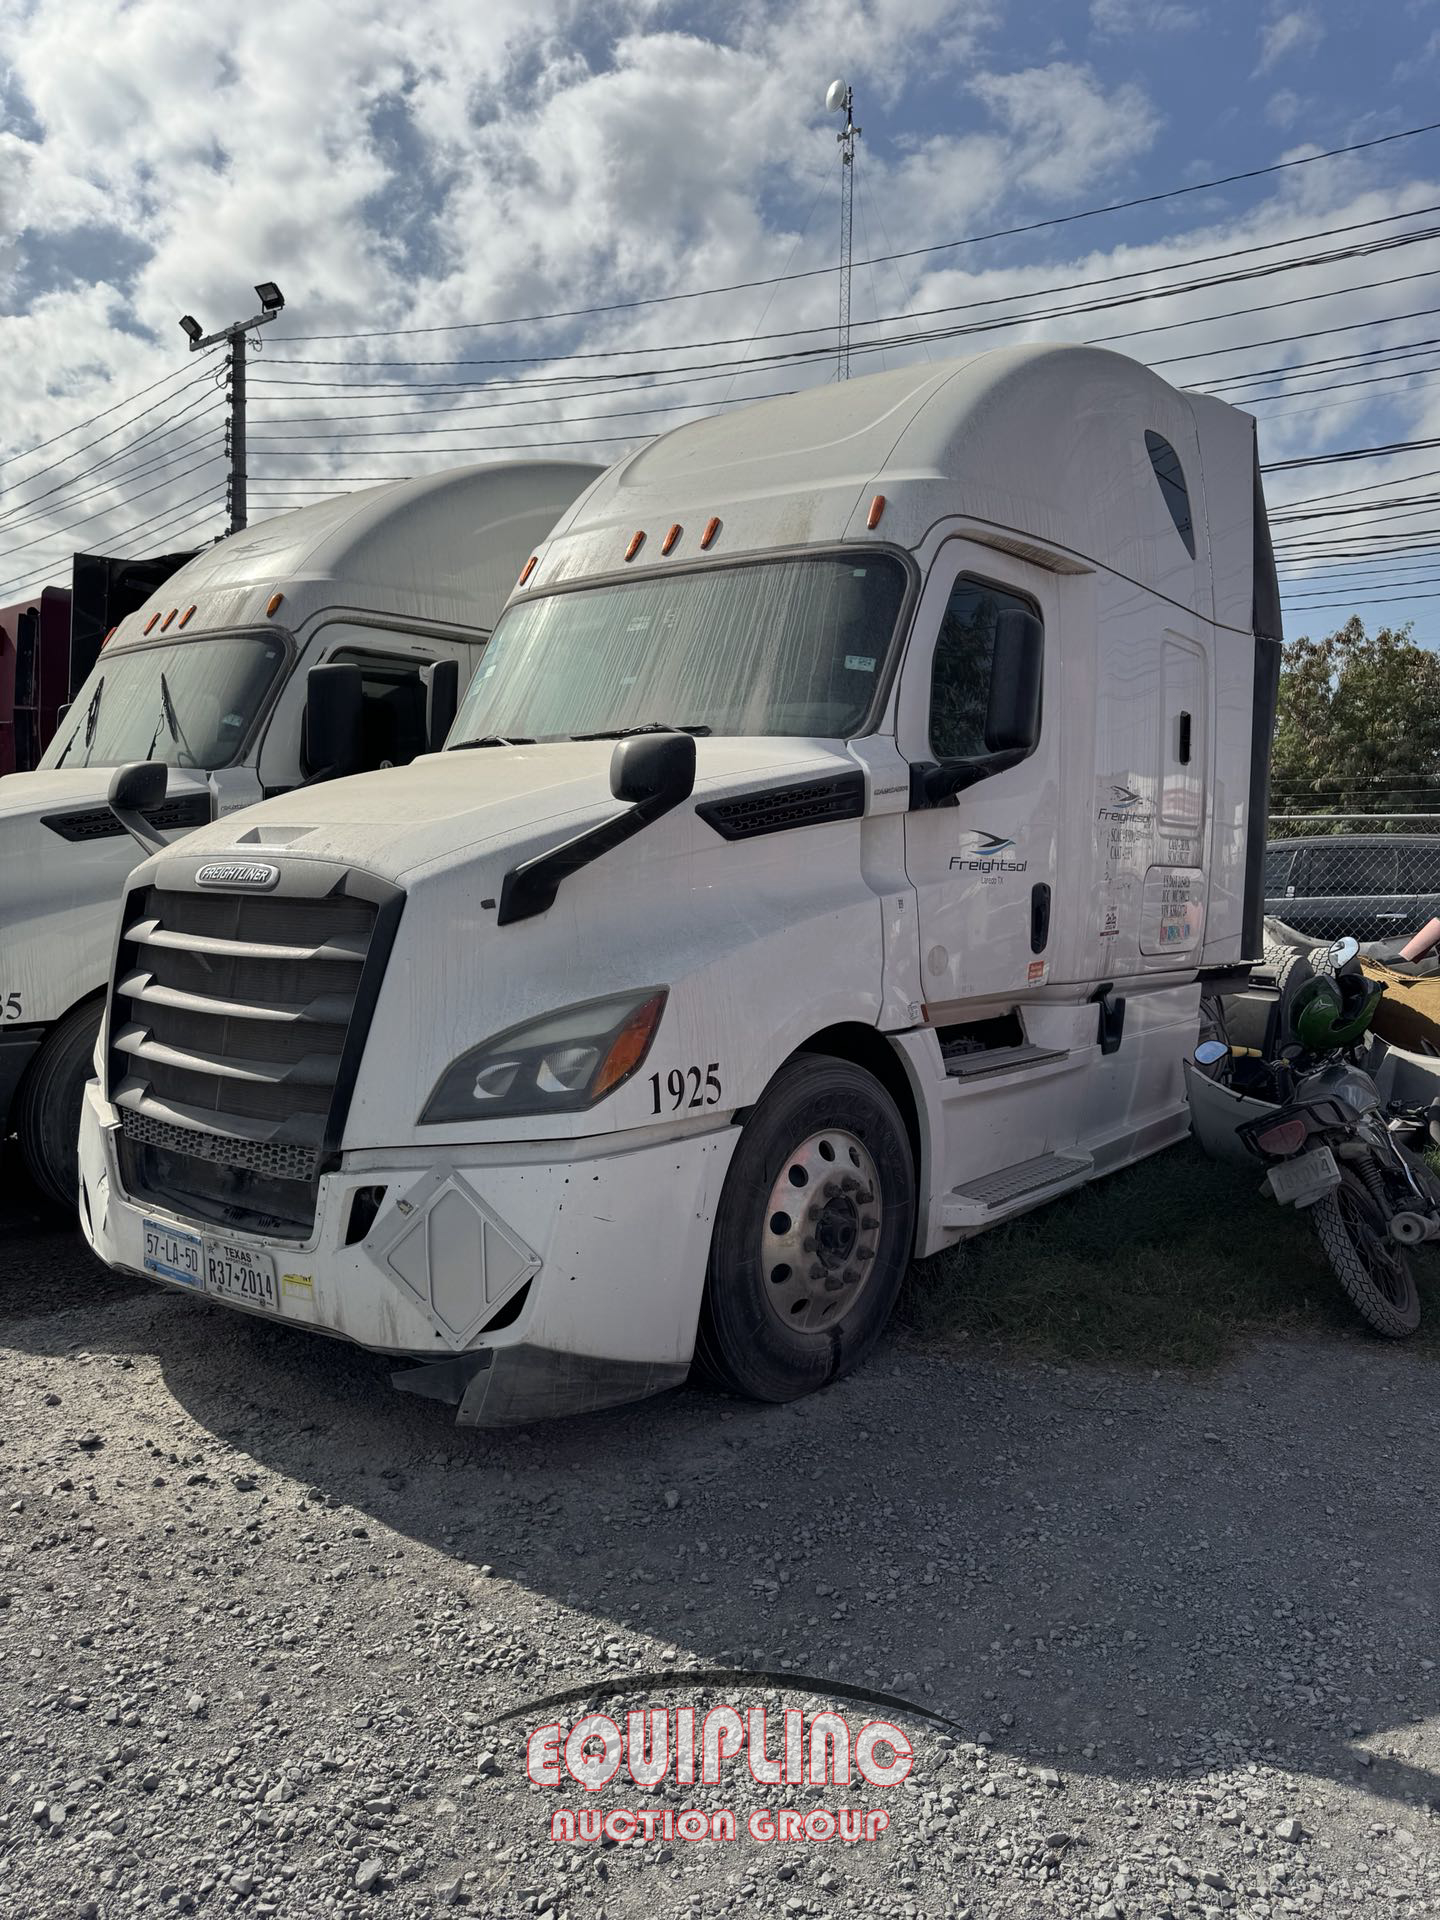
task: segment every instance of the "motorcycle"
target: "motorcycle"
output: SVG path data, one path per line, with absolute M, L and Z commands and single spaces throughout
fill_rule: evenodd
M 1287 1016 L 1293 1039 L 1270 1058 L 1239 1051 L 1218 1037 L 1200 1043 L 1186 1068 L 1194 1133 L 1211 1157 L 1265 1164 L 1264 1188 L 1277 1203 L 1308 1213 L 1328 1262 L 1353 1305 L 1376 1332 L 1398 1340 L 1416 1332 L 1421 1308 L 1409 1251 L 1440 1238 L 1440 1180 L 1399 1135 L 1436 1132 L 1433 1113 L 1390 1107 L 1360 1060 L 1383 987 L 1355 969 L 1359 944 L 1346 938 L 1318 957 L 1323 967 L 1298 990 Z

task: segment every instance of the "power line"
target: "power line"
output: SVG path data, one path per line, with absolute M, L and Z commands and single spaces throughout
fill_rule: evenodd
M 65 510 L 111 491 L 119 485 L 125 485 L 173 465 L 187 453 L 212 439 L 208 430 L 180 443 L 169 453 L 105 479 L 97 485 L 84 491 L 67 495 Z M 35 513 L 0 523 L 0 531 L 9 532 L 39 520 L 49 519 L 57 509 L 42 508 Z
M 1041 220 L 877 256 L 855 266 L 881 265 L 1050 229 L 1109 214 L 1208 191 L 1426 134 L 1440 129 L 1439 121 L 1340 147 L 1157 192 Z M 276 336 L 288 342 L 402 337 L 523 326 L 551 320 L 580 318 L 751 290 L 756 288 L 828 276 L 840 270 L 833 265 L 711 287 L 535 314 L 439 325 Z
M 0 565 L 16 554 L 39 545 L 51 543 L 78 527 L 89 524 L 95 520 L 113 517 L 122 508 L 104 508 L 70 521 L 46 534 L 34 538 L 17 546 L 0 549 Z M 162 480 L 129 497 L 137 500 L 165 487 L 171 486 L 199 471 L 221 457 L 218 452 L 175 475 Z
M 47 439 L 7 457 L 11 460 L 25 459 L 75 432 L 84 428 L 143 397 L 169 382 L 180 378 L 185 371 L 184 367 L 168 374 L 94 414 L 71 425 Z M 38 476 L 30 475 L 27 480 Z
M 221 396 L 200 394 L 147 429 L 128 445 L 114 450 L 89 466 L 72 473 L 41 493 L 15 502 L 0 518 L 0 533 L 16 522 L 16 517 L 41 501 L 68 490 L 74 483 L 119 461 L 126 460 L 157 435 L 189 418 L 197 418 L 221 403 Z
M 167 523 L 211 493 L 212 487 L 205 487 L 185 501 L 173 507 L 161 509 L 158 513 L 112 537 L 116 544 L 129 543 L 140 533 L 160 523 Z M 45 582 L 56 563 L 52 563 L 43 571 L 20 575 L 0 583 L 0 594 L 17 588 L 22 596 L 32 589 L 23 583 Z M 219 510 L 213 504 L 211 510 Z
M 72 459 L 133 426 L 153 412 L 157 403 L 153 403 L 150 407 L 144 409 L 132 419 L 120 423 L 81 445 L 59 459 L 51 462 L 14 482 L 18 486 L 27 486 L 36 479 L 67 465 Z M 170 395 L 166 396 L 167 400 L 175 398 L 189 385 L 198 385 L 212 377 L 204 370 L 196 373 L 189 382 L 184 383 Z M 42 447 L 52 444 L 54 440 L 65 436 L 57 435 L 50 441 L 39 443 L 39 447 L 31 451 L 37 451 Z M 105 416 L 101 414 L 92 418 L 100 418 Z M 166 377 L 173 379 L 174 375 Z M 115 410 L 108 408 L 107 412 Z M 14 456 L 18 458 L 25 456 Z M 116 403 L 122 405 L 126 403 Z

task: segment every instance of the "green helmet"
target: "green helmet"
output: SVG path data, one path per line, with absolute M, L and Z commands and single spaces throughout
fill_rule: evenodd
M 1370 1025 L 1385 986 L 1358 974 L 1317 975 L 1300 988 L 1291 1008 L 1291 1023 L 1298 1042 L 1310 1053 L 1321 1054 L 1342 1050 L 1355 1044 Z

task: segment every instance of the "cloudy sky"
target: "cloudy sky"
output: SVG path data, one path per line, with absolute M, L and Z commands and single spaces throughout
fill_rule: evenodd
M 254 311 L 253 282 L 274 277 L 288 304 L 251 366 L 251 518 L 345 487 L 546 444 L 600 460 L 701 410 L 831 377 L 839 178 L 825 85 L 840 73 L 854 85 L 861 126 L 855 255 L 911 255 L 855 270 L 856 372 L 966 350 L 953 329 L 1006 321 L 979 345 L 1029 338 L 1099 339 L 1252 407 L 1267 462 L 1431 438 L 1435 448 L 1275 472 L 1267 484 L 1286 563 L 1289 633 L 1327 630 L 1353 609 L 1440 641 L 1440 562 L 1428 563 L 1440 444 L 1440 264 L 1440 130 L 1181 196 L 1170 190 L 1395 134 L 1440 118 L 1440 0 L 706 0 L 283 0 L 0 0 L 0 603 L 67 576 L 71 549 L 141 552 L 191 545 L 224 530 L 223 405 L 211 356 L 188 356 L 176 319 L 189 311 L 210 328 Z M 1153 204 L 1077 219 L 1061 218 L 1156 193 Z

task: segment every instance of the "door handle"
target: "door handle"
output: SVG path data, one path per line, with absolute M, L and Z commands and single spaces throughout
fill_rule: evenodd
M 1048 942 L 1051 908 L 1051 888 L 1048 883 L 1040 882 L 1031 887 L 1031 935 L 1030 942 L 1033 953 L 1039 954 L 1043 952 Z

